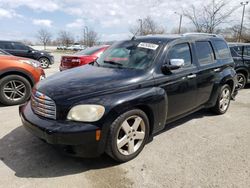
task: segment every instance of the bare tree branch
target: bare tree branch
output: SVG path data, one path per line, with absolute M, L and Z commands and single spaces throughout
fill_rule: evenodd
M 99 39 L 99 36 L 97 32 L 93 30 L 89 30 L 86 34 L 85 32 L 85 36 L 86 38 L 85 40 L 86 44 L 84 44 L 90 47 L 93 46 L 97 44 Z
M 205 5 L 201 8 L 196 7 L 193 5 L 191 5 L 190 9 L 186 10 L 183 10 L 183 15 L 189 19 L 192 22 L 195 27 L 197 32 L 200 32 L 213 33 L 218 26 L 225 22 L 238 7 L 228 8 L 227 6 L 229 2 L 230 1 L 224 0 L 216 1 L 214 0 L 210 0 L 208 4 Z
M 74 38 L 71 33 L 63 30 L 61 31 L 60 31 L 58 35 L 59 35 L 58 39 L 62 45 L 64 45 L 68 47 L 70 44 L 74 43 Z
M 142 35 L 157 34 L 161 34 L 165 33 L 165 30 L 161 27 L 149 16 L 145 17 L 147 18 L 142 19 L 142 24 L 141 26 L 139 22 L 139 24 L 134 26 L 129 29 L 130 32 L 134 35 Z
M 46 49 L 47 44 L 51 41 L 52 35 L 50 32 L 45 29 L 40 29 L 37 33 L 37 38 L 39 41 L 40 42 L 44 45 L 44 49 Z

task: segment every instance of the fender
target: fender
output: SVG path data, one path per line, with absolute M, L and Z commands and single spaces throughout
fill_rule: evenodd
M 23 69 L 19 68 L 8 68 L 10 69 L 5 69 L 0 71 L 0 78 L 1 78 L 6 75 L 12 74 L 23 75 L 27 78 L 28 78 L 29 81 L 32 85 L 32 87 L 35 83 L 35 81 L 32 75 L 27 71 Z
M 211 95 L 210 99 L 206 105 L 207 108 L 212 107 L 216 104 L 217 100 L 220 90 L 220 89 L 224 84 L 229 83 L 233 85 L 229 85 L 233 88 L 232 93 L 234 93 L 235 88 L 237 81 L 236 74 L 235 70 L 234 70 L 230 68 L 227 68 L 222 71 L 224 72 L 221 72 L 219 77 L 217 77 L 212 91 L 212 95 Z
M 236 72 L 243 71 L 246 73 L 247 73 L 247 79 L 249 76 L 249 72 L 246 67 L 242 66 L 240 67 L 235 68 L 235 70 Z
M 92 98 L 87 101 L 89 103 L 100 104 L 105 106 L 105 113 L 103 117 L 100 121 L 96 122 L 96 125 L 102 125 L 102 138 L 99 147 L 99 151 L 103 150 L 103 145 L 105 145 L 111 123 L 121 114 L 131 109 L 138 108 L 144 111 L 148 116 L 150 124 L 150 136 L 158 132 L 159 132 L 165 128 L 166 119 L 167 115 L 167 109 L 168 102 L 167 95 L 164 89 L 157 87 L 152 87 L 150 88 L 145 88 L 116 93 L 108 95 L 101 96 L 96 98 Z M 80 103 L 87 103 L 84 100 Z

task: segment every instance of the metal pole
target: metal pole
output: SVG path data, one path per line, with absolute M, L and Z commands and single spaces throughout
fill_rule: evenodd
M 179 25 L 178 30 L 178 34 L 182 33 L 181 32 L 182 20 L 183 15 L 177 12 L 173 12 L 176 14 L 180 16 Z
M 182 14 L 180 14 L 180 17 L 179 26 L 178 32 L 180 35 L 181 31 L 182 19 Z
M 244 2 L 239 3 L 242 5 L 243 5 L 243 9 L 242 16 L 241 24 L 240 28 L 238 41 L 241 42 L 242 33 L 243 25 L 245 11 L 245 7 L 248 3 L 248 1 Z
M 86 43 L 86 35 L 85 28 L 83 29 L 84 35 L 84 46 Z
M 137 20 L 140 22 L 140 35 L 142 35 L 142 19 Z
M 86 26 L 85 25 L 84 29 L 86 36 L 86 46 L 88 46 L 88 27 Z M 86 31 L 85 32 L 85 30 L 86 30 Z
M 140 35 L 142 35 L 142 19 L 138 19 L 138 20 L 140 23 Z

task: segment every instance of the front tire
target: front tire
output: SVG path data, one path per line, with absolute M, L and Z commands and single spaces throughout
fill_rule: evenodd
M 216 114 L 220 115 L 226 113 L 226 112 L 228 109 L 230 104 L 231 96 L 231 89 L 229 85 L 227 84 L 226 84 L 221 87 L 220 92 L 218 96 L 216 104 L 212 109 Z
M 43 57 L 39 59 L 39 61 L 41 65 L 42 68 L 45 69 L 49 67 L 50 63 L 49 59 L 44 57 Z
M 31 86 L 28 80 L 21 76 L 17 75 L 8 75 L 0 80 L 0 102 L 5 105 L 14 105 L 21 104 L 27 101 L 29 98 L 31 94 Z
M 124 113 L 117 118 L 111 125 L 108 140 L 106 149 L 106 153 L 110 156 L 115 160 L 119 162 L 125 162 L 130 160 L 134 158 L 141 152 L 145 145 L 148 139 L 149 135 L 149 121 L 147 115 L 142 111 L 138 109 L 134 109 L 136 110 L 131 110 Z

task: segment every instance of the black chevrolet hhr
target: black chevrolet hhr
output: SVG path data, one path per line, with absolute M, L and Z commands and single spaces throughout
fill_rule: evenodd
M 34 89 L 31 99 L 27 104 L 20 106 L 20 114 L 24 127 L 34 135 L 51 144 L 59 146 L 72 155 L 88 157 L 97 156 L 105 152 L 119 162 L 124 162 L 132 159 L 140 153 L 149 139 L 164 128 L 166 124 L 203 108 L 210 108 L 217 114 L 223 114 L 227 111 L 231 98 L 235 96 L 236 74 L 233 68 L 234 63 L 227 45 L 224 39 L 215 35 L 197 34 L 185 34 L 174 36 L 156 36 L 134 37 L 130 40 L 114 43 L 94 64 L 84 66 L 56 74 L 40 82 Z

